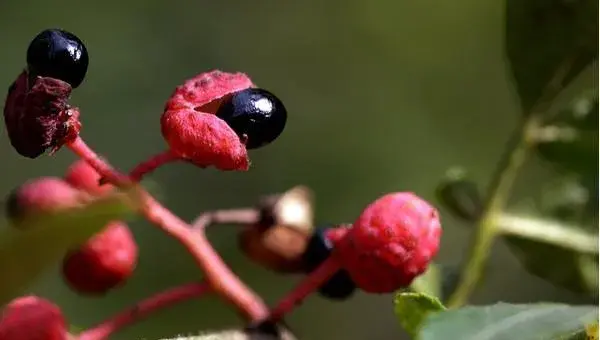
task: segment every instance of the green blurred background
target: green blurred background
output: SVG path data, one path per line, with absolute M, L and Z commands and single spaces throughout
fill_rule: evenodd
M 195 74 L 212 69 L 247 72 L 257 84 L 279 95 L 289 110 L 288 128 L 275 144 L 251 153 L 253 165 L 249 173 L 220 173 L 178 164 L 159 169 L 152 177 L 165 204 L 186 219 L 192 219 L 203 210 L 250 205 L 258 195 L 285 190 L 297 184 L 307 184 L 317 192 L 317 220 L 325 222 L 351 222 L 366 204 L 387 191 L 412 191 L 432 201 L 435 186 L 449 166 L 464 165 L 479 184 L 485 185 L 519 116 L 519 108 L 503 51 L 503 2 L 471 0 L 453 1 L 251 1 L 21 1 L 0 1 L 0 83 L 8 86 L 25 65 L 25 51 L 31 38 L 45 27 L 61 27 L 82 37 L 90 53 L 90 66 L 85 83 L 73 94 L 73 104 L 82 108 L 83 138 L 119 168 L 128 169 L 141 160 L 166 148 L 159 129 L 160 111 L 174 87 Z M 201 275 L 179 245 L 150 225 L 142 221 L 131 224 L 140 245 L 141 257 L 136 273 L 127 285 L 103 299 L 79 297 L 68 290 L 55 270 L 31 290 L 60 302 L 73 325 L 89 326 L 152 293 L 177 284 L 199 279 Z M 400 339 L 404 336 L 392 313 L 392 297 L 357 294 L 351 301 L 335 304 L 313 296 L 287 319 L 301 339 Z M 527 274 L 500 243 L 496 248 L 482 289 L 473 297 L 474 304 L 500 300 L 516 302 L 544 300 L 579 302 L 586 301 Z M 210 328 L 215 329 L 240 324 L 232 309 L 213 297 L 192 301 L 162 312 L 118 334 L 114 339 L 153 339 Z M 276 276 L 244 259 L 236 248 L 235 230 L 225 227 L 211 230 L 210 238 L 232 268 L 272 304 L 298 280 Z M 33 161 L 17 156 L 2 132 L 0 192 L 6 192 L 27 179 L 43 175 L 61 175 L 75 157 L 67 151 Z M 442 209 L 444 236 L 438 262 L 458 265 L 468 245 L 469 230 Z M 520 185 L 539 178 L 543 168 L 527 175 Z

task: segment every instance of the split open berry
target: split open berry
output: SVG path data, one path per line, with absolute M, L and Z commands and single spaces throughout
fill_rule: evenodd
M 138 257 L 138 247 L 132 234 L 127 225 L 122 222 L 111 222 L 99 233 L 94 236 L 77 249 L 68 253 L 63 260 L 62 271 L 64 279 L 73 290 L 86 295 L 101 295 L 123 284 L 132 274 L 136 266 Z
M 83 42 L 75 35 L 69 32 L 59 29 L 46 29 L 33 38 L 27 50 L 27 59 L 28 69 L 32 77 L 37 76 L 55 78 L 68 83 L 75 89 L 83 82 L 88 68 L 89 60 L 88 52 Z
M 65 181 L 76 188 L 87 192 L 93 195 L 103 195 L 113 190 L 114 186 L 110 184 L 100 184 L 101 175 L 84 160 L 77 160 L 68 168 L 65 177 Z
M 165 105 L 165 110 L 161 117 L 161 131 L 170 148 L 170 152 L 201 167 L 214 166 L 221 170 L 233 170 L 244 171 L 249 168 L 249 161 L 246 148 L 235 132 L 228 126 L 226 122 L 214 115 L 224 97 L 247 88 L 254 87 L 254 85 L 248 76 L 242 73 L 229 73 L 215 70 L 200 74 L 178 86 Z
M 339 230 L 343 233 L 334 233 L 335 237 L 341 236 L 349 229 L 341 227 L 335 228 L 329 227 L 327 228 L 317 228 L 309 240 L 306 248 L 302 256 L 305 267 L 305 272 L 308 274 L 315 270 L 320 265 L 331 255 L 335 242 L 329 236 L 331 230 Z M 347 271 L 343 270 L 339 270 L 327 281 L 319 288 L 319 294 L 327 298 L 335 300 L 343 300 L 349 298 L 356 291 L 356 286 L 350 277 Z
M 389 293 L 410 285 L 414 278 L 425 272 L 429 264 L 438 251 L 442 231 L 437 210 L 426 201 L 411 192 L 401 192 L 384 195 L 369 205 L 348 230 L 347 234 L 338 241 L 332 254 L 340 265 L 349 273 L 352 280 L 360 289 L 370 293 Z
M 11 192 L 6 201 L 6 212 L 13 225 L 17 227 L 21 227 L 20 221 L 31 214 L 50 212 L 75 207 L 85 203 L 89 201 L 89 196 L 76 189 L 60 178 L 52 177 L 40 177 L 26 182 Z
M 8 303 L 4 308 L 0 320 L 0 339 L 5 340 L 66 340 L 68 337 L 67 324 L 60 308 L 53 303 L 40 297 L 30 295 L 17 298 Z
M 285 127 L 287 118 L 287 112 L 285 107 L 281 101 L 273 94 L 266 90 L 258 88 L 249 88 L 232 94 L 224 99 L 216 113 L 217 117 L 223 119 L 236 133 L 245 143 L 247 149 L 255 149 L 266 145 L 274 141 L 283 131 Z
M 170 148 L 169 152 L 147 168 L 156 168 L 158 164 L 177 159 L 183 159 L 201 167 L 213 166 L 221 170 L 247 171 L 249 167 L 247 150 L 270 142 L 280 134 L 285 124 L 286 111 L 279 100 L 264 90 L 249 90 L 255 87 L 249 77 L 242 73 L 230 73 L 214 70 L 199 75 L 178 86 L 167 102 L 161 118 L 161 131 Z M 142 173 L 144 169 L 139 169 L 133 173 Z

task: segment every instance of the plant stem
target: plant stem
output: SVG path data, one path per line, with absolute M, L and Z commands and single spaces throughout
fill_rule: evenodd
M 168 150 L 155 155 L 148 159 L 140 163 L 130 172 L 129 176 L 132 180 L 136 181 L 140 181 L 145 175 L 150 173 L 154 171 L 159 167 L 168 163 L 182 160 L 181 158 L 169 150 Z
M 268 309 L 263 300 L 237 277 L 222 260 L 203 233 L 195 232 L 189 225 L 163 206 L 144 190 L 139 187 L 139 192 L 142 199 L 142 208 L 141 212 L 146 218 L 150 222 L 161 228 L 164 232 L 178 240 L 188 251 L 192 256 L 200 269 L 204 272 L 206 280 L 214 291 L 232 304 L 250 321 L 260 320 L 268 315 Z M 97 155 L 79 136 L 75 141 L 68 144 L 69 148 L 77 155 L 86 161 L 104 178 L 114 185 L 123 188 L 127 188 L 135 185 L 128 176 L 122 174 L 116 170 L 108 163 Z
M 106 339 L 112 334 L 126 326 L 148 316 L 152 313 L 174 305 L 192 298 L 197 298 L 210 290 L 210 287 L 204 282 L 200 283 L 191 283 L 169 289 L 148 298 L 123 311 L 98 325 L 79 334 L 78 340 L 99 340 Z
M 496 217 L 496 227 L 500 233 L 517 237 L 539 241 L 547 244 L 551 244 L 562 248 L 574 250 L 581 253 L 598 254 L 599 248 L 598 241 L 598 235 L 590 233 L 580 229 L 576 226 L 571 226 L 551 220 L 528 217 L 502 213 Z
M 577 55 L 575 54 L 566 58 L 559 66 L 545 87 L 542 94 L 533 106 L 530 111 L 526 113 L 520 127 L 514 134 L 507 146 L 506 151 L 500 162 L 490 188 L 487 202 L 481 216 L 471 244 L 469 256 L 462 270 L 458 286 L 448 299 L 447 306 L 451 308 L 459 307 L 465 304 L 481 278 L 484 268 L 490 253 L 493 242 L 498 233 L 495 222 L 498 215 L 502 213 L 509 198 L 513 184 L 521 168 L 526 161 L 529 153 L 534 147 L 536 142 L 534 135 L 541 124 L 541 117 L 549 108 L 553 100 L 563 88 L 565 80 L 572 68 Z
M 275 307 L 271 309 L 269 320 L 276 322 L 281 321 L 284 316 L 298 305 L 308 296 L 317 289 L 337 272 L 340 270 L 340 266 L 334 257 L 330 256 L 323 263 L 301 281 L 299 285 L 284 297 Z
M 449 298 L 447 304 L 448 308 L 458 307 L 466 303 L 469 297 L 479 281 L 488 258 L 495 237 L 497 233 L 495 222 L 496 215 L 502 212 L 510 194 L 512 186 L 521 167 L 527 158 L 530 148 L 526 138 L 527 132 L 531 127 L 531 123 L 522 125 L 522 129 L 518 130 L 508 145 L 506 154 L 503 158 L 498 169 L 498 174 L 492 184 L 492 189 L 489 196 L 488 202 L 485 207 L 481 217 L 473 239 L 467 263 L 463 268 L 459 284 L 456 289 Z

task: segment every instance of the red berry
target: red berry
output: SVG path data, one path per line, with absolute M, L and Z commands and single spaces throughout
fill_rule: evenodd
M 384 195 L 372 203 L 366 208 L 348 231 L 346 236 L 338 241 L 333 252 L 342 267 L 348 271 L 354 283 L 365 292 L 374 293 L 388 293 L 409 285 L 413 279 L 423 273 L 432 259 L 438 251 L 442 231 L 437 210 L 424 200 L 412 193 L 403 192 Z
M 36 296 L 24 296 L 16 299 L 7 304 L 3 310 L 0 320 L 0 340 L 64 340 L 68 338 L 68 335 L 66 322 L 59 307 L 47 300 Z
M 74 188 L 62 179 L 54 177 L 42 177 L 31 180 L 25 183 L 11 192 L 7 200 L 7 212 L 8 216 L 13 222 L 17 222 L 22 218 L 29 214 L 36 213 L 49 212 L 74 207 L 84 203 L 89 199 L 87 195 Z
M 214 166 L 221 170 L 234 170 L 245 171 L 250 166 L 246 148 L 244 143 L 232 128 L 223 120 L 215 115 L 221 101 L 234 93 L 254 86 L 251 80 L 243 73 L 228 73 L 215 70 L 201 74 L 187 81 L 176 89 L 166 104 L 164 112 L 161 118 L 161 131 L 171 150 L 176 155 L 201 167 Z
M 72 289 L 82 294 L 101 295 L 122 284 L 130 277 L 136 267 L 138 256 L 138 247 L 131 232 L 124 222 L 111 222 L 99 233 L 94 236 L 78 249 L 68 253 L 64 259 L 62 269 L 63 277 Z
M 107 184 L 100 185 L 99 182 L 101 178 L 100 174 L 84 160 L 77 160 L 68 169 L 65 176 L 65 180 L 74 187 L 94 195 L 100 195 L 105 194 L 114 189 L 113 185 Z

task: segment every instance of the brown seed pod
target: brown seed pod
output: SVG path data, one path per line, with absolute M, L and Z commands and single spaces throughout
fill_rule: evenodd
M 313 194 L 307 187 L 298 186 L 280 194 L 270 195 L 261 199 L 259 205 L 260 217 L 258 222 L 247 226 L 240 232 L 238 240 L 241 249 L 251 260 L 271 270 L 281 273 L 299 273 L 303 271 L 304 265 L 301 256 L 305 249 L 313 229 Z
M 260 199 L 259 206 L 261 212 L 260 223 L 264 229 L 276 225 L 285 225 L 305 232 L 310 234 L 314 227 L 313 223 L 314 219 L 313 204 L 313 193 L 308 187 L 302 186 L 296 186 L 283 193 L 266 196 Z

